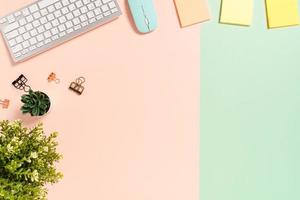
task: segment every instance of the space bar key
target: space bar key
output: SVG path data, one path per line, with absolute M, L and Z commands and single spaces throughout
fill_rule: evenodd
M 38 4 L 39 8 L 42 9 L 47 7 L 52 4 L 53 4 L 58 1 L 60 0 L 41 0 L 43 1 L 39 1 Z

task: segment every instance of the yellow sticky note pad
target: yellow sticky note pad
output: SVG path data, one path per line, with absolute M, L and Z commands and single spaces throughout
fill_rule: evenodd
M 271 28 L 275 28 L 289 26 L 298 25 L 299 23 L 298 4 L 298 0 L 266 0 L 266 6 L 268 22 L 268 27 Z
M 174 0 L 174 1 L 176 5 L 177 11 L 180 21 L 182 27 L 184 27 L 198 23 L 209 20 L 210 18 L 210 14 L 209 12 L 207 0 Z
M 250 24 L 251 26 L 253 14 L 253 0 L 222 0 L 220 18 L 220 23 L 249 26 Z

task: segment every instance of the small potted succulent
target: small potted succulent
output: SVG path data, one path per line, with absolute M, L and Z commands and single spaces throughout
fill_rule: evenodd
M 57 171 L 55 164 L 62 158 L 61 154 L 57 153 L 56 147 L 58 145 L 56 141 L 57 133 L 52 133 L 47 137 L 44 133 L 42 124 L 39 124 L 35 127 L 31 129 L 26 128 L 23 126 L 21 121 L 14 121 L 10 122 L 5 120 L 0 122 L 0 200 L 46 200 L 47 190 L 46 185 L 50 183 L 51 184 L 58 182 L 62 177 L 61 173 Z
M 49 97 L 44 93 L 39 91 L 35 91 L 29 90 L 29 93 L 27 94 L 22 95 L 21 100 L 24 103 L 22 107 L 21 106 L 21 110 L 23 114 L 30 113 L 32 117 L 33 116 L 41 116 L 45 114 L 49 111 L 51 103 Z

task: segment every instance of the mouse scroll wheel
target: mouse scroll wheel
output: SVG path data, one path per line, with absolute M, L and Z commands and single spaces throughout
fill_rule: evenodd
M 151 24 L 150 23 L 147 17 L 146 16 L 144 20 L 147 25 Z

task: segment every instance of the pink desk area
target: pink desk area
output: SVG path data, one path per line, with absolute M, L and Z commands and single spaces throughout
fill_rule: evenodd
M 199 24 L 182 30 L 179 25 L 173 0 L 155 0 L 159 23 L 159 28 L 151 34 L 141 35 L 134 31 L 133 24 L 124 0 L 119 1 L 123 14 L 120 18 L 64 44 L 22 63 L 16 65 L 12 64 L 3 40 L 0 40 L 0 98 L 7 98 L 11 100 L 11 107 L 7 110 L 0 109 L 0 119 L 22 119 L 26 125 L 31 126 L 41 120 L 47 131 L 59 130 L 59 150 L 65 157 L 58 166 L 64 174 L 64 179 L 57 184 L 49 187 L 49 200 L 198 200 L 199 154 L 199 132 L 200 60 L 200 41 Z M 33 118 L 19 114 L 21 92 L 12 87 L 11 82 L 22 73 L 27 77 L 32 88 L 48 93 L 52 101 L 51 111 L 44 118 Z M 30 0 L 0 0 L 0 16 L 4 15 L 31 2 Z M 84 94 L 80 96 L 68 90 L 69 83 L 81 75 L 86 79 Z M 61 80 L 60 84 L 48 83 L 46 79 L 51 72 L 55 72 Z

